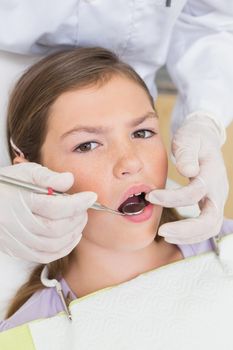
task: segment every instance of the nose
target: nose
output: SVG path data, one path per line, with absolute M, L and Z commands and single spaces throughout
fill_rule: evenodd
M 134 148 L 129 146 L 120 152 L 118 149 L 117 156 L 113 169 L 114 176 L 115 176 L 119 179 L 127 176 L 131 176 L 139 173 L 143 168 L 143 163 L 136 149 L 132 149 Z

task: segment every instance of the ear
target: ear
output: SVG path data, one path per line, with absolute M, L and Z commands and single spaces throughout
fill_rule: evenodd
M 17 156 L 13 159 L 13 163 L 14 165 L 26 162 L 30 162 L 28 160 L 23 157 L 19 156 Z

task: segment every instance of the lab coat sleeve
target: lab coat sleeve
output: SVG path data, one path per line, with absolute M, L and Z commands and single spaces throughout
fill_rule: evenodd
M 202 111 L 210 114 L 216 121 L 220 125 L 224 128 L 233 120 L 233 95 L 232 91 L 233 87 L 233 2 L 228 0 L 205 0 L 201 1 L 191 0 L 187 2 L 176 22 L 171 40 L 167 58 L 167 67 L 171 77 L 178 89 L 178 97 L 172 118 L 172 131 L 175 132 L 178 127 L 182 124 L 186 116 L 197 111 Z

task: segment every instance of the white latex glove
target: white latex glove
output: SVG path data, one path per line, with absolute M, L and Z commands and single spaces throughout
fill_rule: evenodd
M 82 236 L 82 231 L 87 222 L 87 209 L 97 200 L 97 195 L 93 192 L 83 192 L 67 196 L 53 196 L 38 194 L 12 186 L 6 185 L 0 183 L 0 250 L 6 254 L 27 260 L 42 263 L 47 263 L 67 255 L 79 242 Z M 36 184 L 42 187 L 51 187 L 55 190 L 65 192 L 73 185 L 74 179 L 72 173 L 56 173 L 36 163 L 23 163 L 21 164 L 0 168 L 0 174 L 5 175 Z
M 228 183 L 226 171 L 220 148 L 223 141 L 224 141 L 217 125 L 210 116 L 199 113 L 195 113 L 190 116 L 178 130 L 173 138 L 172 151 L 176 161 L 176 166 L 179 172 L 190 179 L 190 183 L 187 186 L 176 189 L 168 190 L 155 190 L 149 193 L 146 197 L 151 203 L 160 205 L 166 207 L 178 207 L 187 206 L 199 203 L 201 212 L 199 217 L 187 219 L 162 225 L 158 232 L 160 236 L 164 236 L 166 241 L 175 244 L 191 244 L 206 240 L 217 235 L 220 231 L 223 220 L 224 205 L 228 194 Z

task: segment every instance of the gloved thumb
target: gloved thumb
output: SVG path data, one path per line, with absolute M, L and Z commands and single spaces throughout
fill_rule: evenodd
M 97 199 L 97 195 L 95 192 L 87 191 L 85 192 L 81 192 L 73 195 L 73 197 L 76 197 L 76 200 L 78 204 L 76 211 L 79 212 L 85 210 L 89 208 L 95 203 Z

